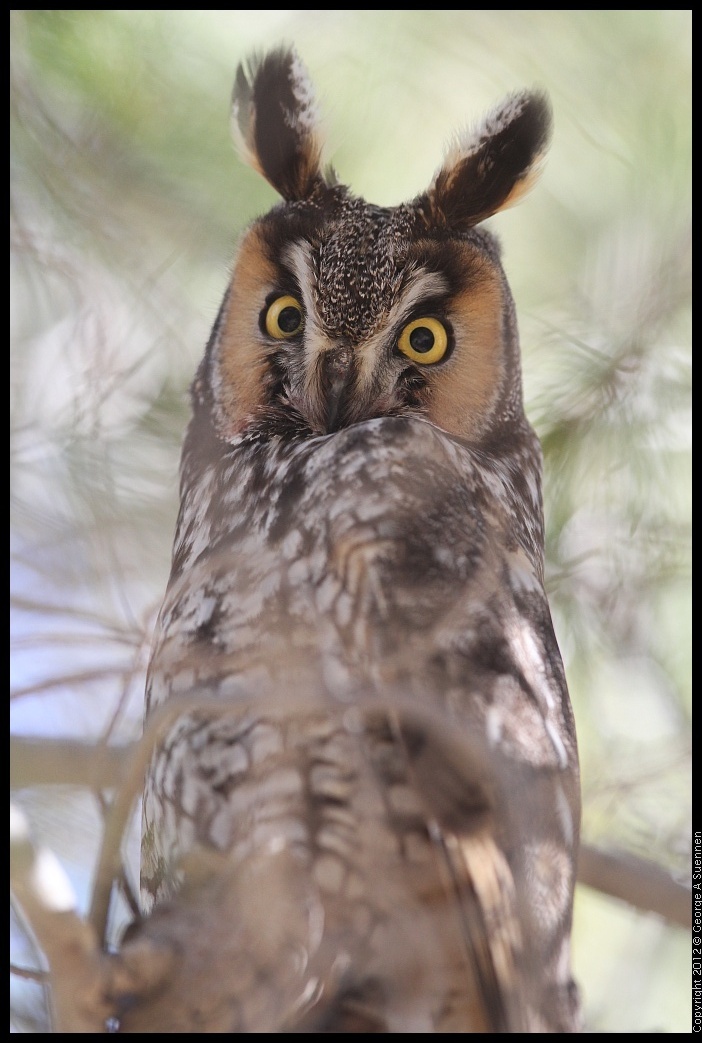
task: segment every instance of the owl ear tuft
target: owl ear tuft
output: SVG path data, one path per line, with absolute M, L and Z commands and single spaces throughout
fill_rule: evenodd
M 480 125 L 473 130 L 459 135 L 448 149 L 445 159 L 426 193 L 417 200 L 428 223 L 438 227 L 447 227 L 461 231 L 473 227 L 499 211 L 518 202 L 537 180 L 551 136 L 551 107 L 547 96 L 540 92 L 520 92 L 510 96 L 487 115 Z
M 288 201 L 309 199 L 318 184 L 324 181 L 321 170 L 321 143 L 319 139 L 317 109 L 313 89 L 306 70 L 293 48 L 279 48 L 238 67 L 232 97 L 231 127 L 234 138 L 246 162 L 265 177 L 274 188 Z

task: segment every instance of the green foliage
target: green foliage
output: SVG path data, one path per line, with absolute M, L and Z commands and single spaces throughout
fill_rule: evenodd
M 239 230 L 274 200 L 271 188 L 237 161 L 228 136 L 228 101 L 234 67 L 250 51 L 293 40 L 314 75 L 329 132 L 332 159 L 343 180 L 374 201 L 394 204 L 426 187 L 451 133 L 514 89 L 536 83 L 549 90 L 555 109 L 555 139 L 542 181 L 524 205 L 494 219 L 520 314 L 527 404 L 545 451 L 549 588 L 579 726 L 583 771 L 585 838 L 642 853 L 685 875 L 689 868 L 690 676 L 690 413 L 691 11 L 400 11 L 248 12 L 16 11 L 11 16 L 12 516 L 17 688 L 32 691 L 12 704 L 16 730 L 130 738 L 138 734 L 147 638 L 165 584 L 177 501 L 177 460 L 188 412 L 186 390 L 214 319 Z M 576 913 L 575 962 L 593 1031 L 688 1031 L 689 1005 L 680 931 L 581 889 Z M 58 823 L 74 806 L 69 795 L 41 820 L 50 845 L 66 848 Z M 66 854 L 84 888 L 91 856 L 88 842 Z

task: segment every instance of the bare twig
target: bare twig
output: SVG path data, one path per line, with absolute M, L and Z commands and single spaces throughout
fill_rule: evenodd
M 98 937 L 89 923 L 81 919 L 76 911 L 76 901 L 67 877 L 51 851 L 33 844 L 23 812 L 11 806 L 11 887 L 50 966 L 51 1002 L 55 1031 L 62 1033 L 105 1033 L 110 1022 L 116 1022 L 123 1007 L 142 999 L 163 983 L 174 959 L 173 946 L 161 944 L 158 938 L 140 937 L 125 943 L 120 954 L 112 955 L 102 951 Z M 43 982 L 44 976 L 18 967 L 16 972 L 23 977 Z M 175 917 L 179 924 L 181 917 L 176 908 Z
M 109 789 L 121 785 L 133 745 L 110 746 L 60 739 L 35 739 L 12 737 L 10 743 L 10 786 L 15 789 L 44 785 L 73 785 L 93 789 Z
M 10 961 L 10 973 L 15 976 L 21 979 L 35 982 L 41 984 L 47 984 L 50 979 L 48 971 L 22 967 Z
M 34 696 L 57 688 L 68 687 L 74 688 L 92 682 L 115 678 L 123 678 L 127 671 L 123 665 L 108 668 L 83 671 L 77 674 L 52 677 L 42 682 L 36 683 L 10 692 L 10 699 L 15 700 L 29 696 Z
M 80 919 L 76 911 L 77 903 L 68 879 L 55 856 L 48 849 L 35 847 L 30 838 L 27 823 L 21 811 L 11 806 L 11 886 L 48 960 L 52 975 L 52 1001 L 57 1030 L 64 1032 L 105 1032 L 105 1019 L 113 1014 L 104 997 L 102 958 L 92 929 Z
M 669 872 L 656 864 L 626 852 L 608 852 L 584 843 L 580 849 L 578 872 L 578 882 L 624 901 L 644 911 L 656 913 L 670 922 L 690 929 L 692 922 L 691 890 L 674 879 Z
M 131 808 L 141 788 L 144 772 L 155 743 L 176 717 L 191 710 L 215 710 L 226 713 L 226 706 L 214 700 L 183 699 L 156 714 L 141 743 L 107 746 L 63 740 L 12 738 L 11 743 L 11 783 L 16 788 L 50 784 L 69 784 L 95 789 L 120 788 L 120 799 L 110 812 L 109 843 L 105 842 L 96 884 L 96 894 L 99 885 L 101 898 L 94 897 L 91 919 L 96 930 L 104 923 L 112 882 L 120 873 L 119 849 Z M 688 929 L 691 922 L 691 889 L 675 880 L 669 871 L 654 863 L 627 852 L 609 852 L 584 842 L 580 849 L 578 876 L 579 883 L 626 902 L 643 911 L 656 913 L 672 923 Z

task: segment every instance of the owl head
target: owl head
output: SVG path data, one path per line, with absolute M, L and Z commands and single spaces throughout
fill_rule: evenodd
M 420 416 L 459 439 L 479 444 L 504 436 L 511 425 L 524 425 L 518 343 L 513 305 L 494 237 L 478 225 L 517 200 L 534 181 L 550 134 L 550 107 L 542 93 L 513 94 L 491 112 L 476 129 L 456 137 L 428 188 L 408 203 L 380 208 L 355 195 L 322 165 L 322 148 L 314 94 L 305 70 L 293 49 L 278 49 L 237 69 L 231 123 L 244 158 L 281 194 L 283 201 L 251 224 L 241 239 L 228 289 L 194 389 L 195 406 L 207 406 L 219 438 L 228 441 L 247 434 L 324 435 L 381 415 Z

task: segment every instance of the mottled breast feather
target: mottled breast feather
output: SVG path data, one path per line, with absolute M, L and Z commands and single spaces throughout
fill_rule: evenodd
M 579 1029 L 577 992 L 571 978 L 569 949 L 580 810 L 576 737 L 566 682 L 545 591 L 540 445 L 524 413 L 516 314 L 495 238 L 479 224 L 522 196 L 536 178 L 550 135 L 550 105 L 538 91 L 511 95 L 472 131 L 455 138 L 427 190 L 396 207 L 377 207 L 354 195 L 322 161 L 323 143 L 314 93 L 296 52 L 281 48 L 238 69 L 231 121 L 244 158 L 271 183 L 283 199 L 242 234 L 225 297 L 192 388 L 193 413 L 182 454 L 180 507 L 169 582 L 154 639 L 147 688 L 147 726 L 156 739 L 143 801 L 142 887 L 145 912 L 157 921 L 167 909 L 195 910 L 211 944 L 182 955 L 179 1013 L 163 1010 L 160 1031 L 463 1032 L 567 1032 Z M 208 1020 L 187 996 L 194 980 L 207 992 L 216 981 L 219 1001 Z

